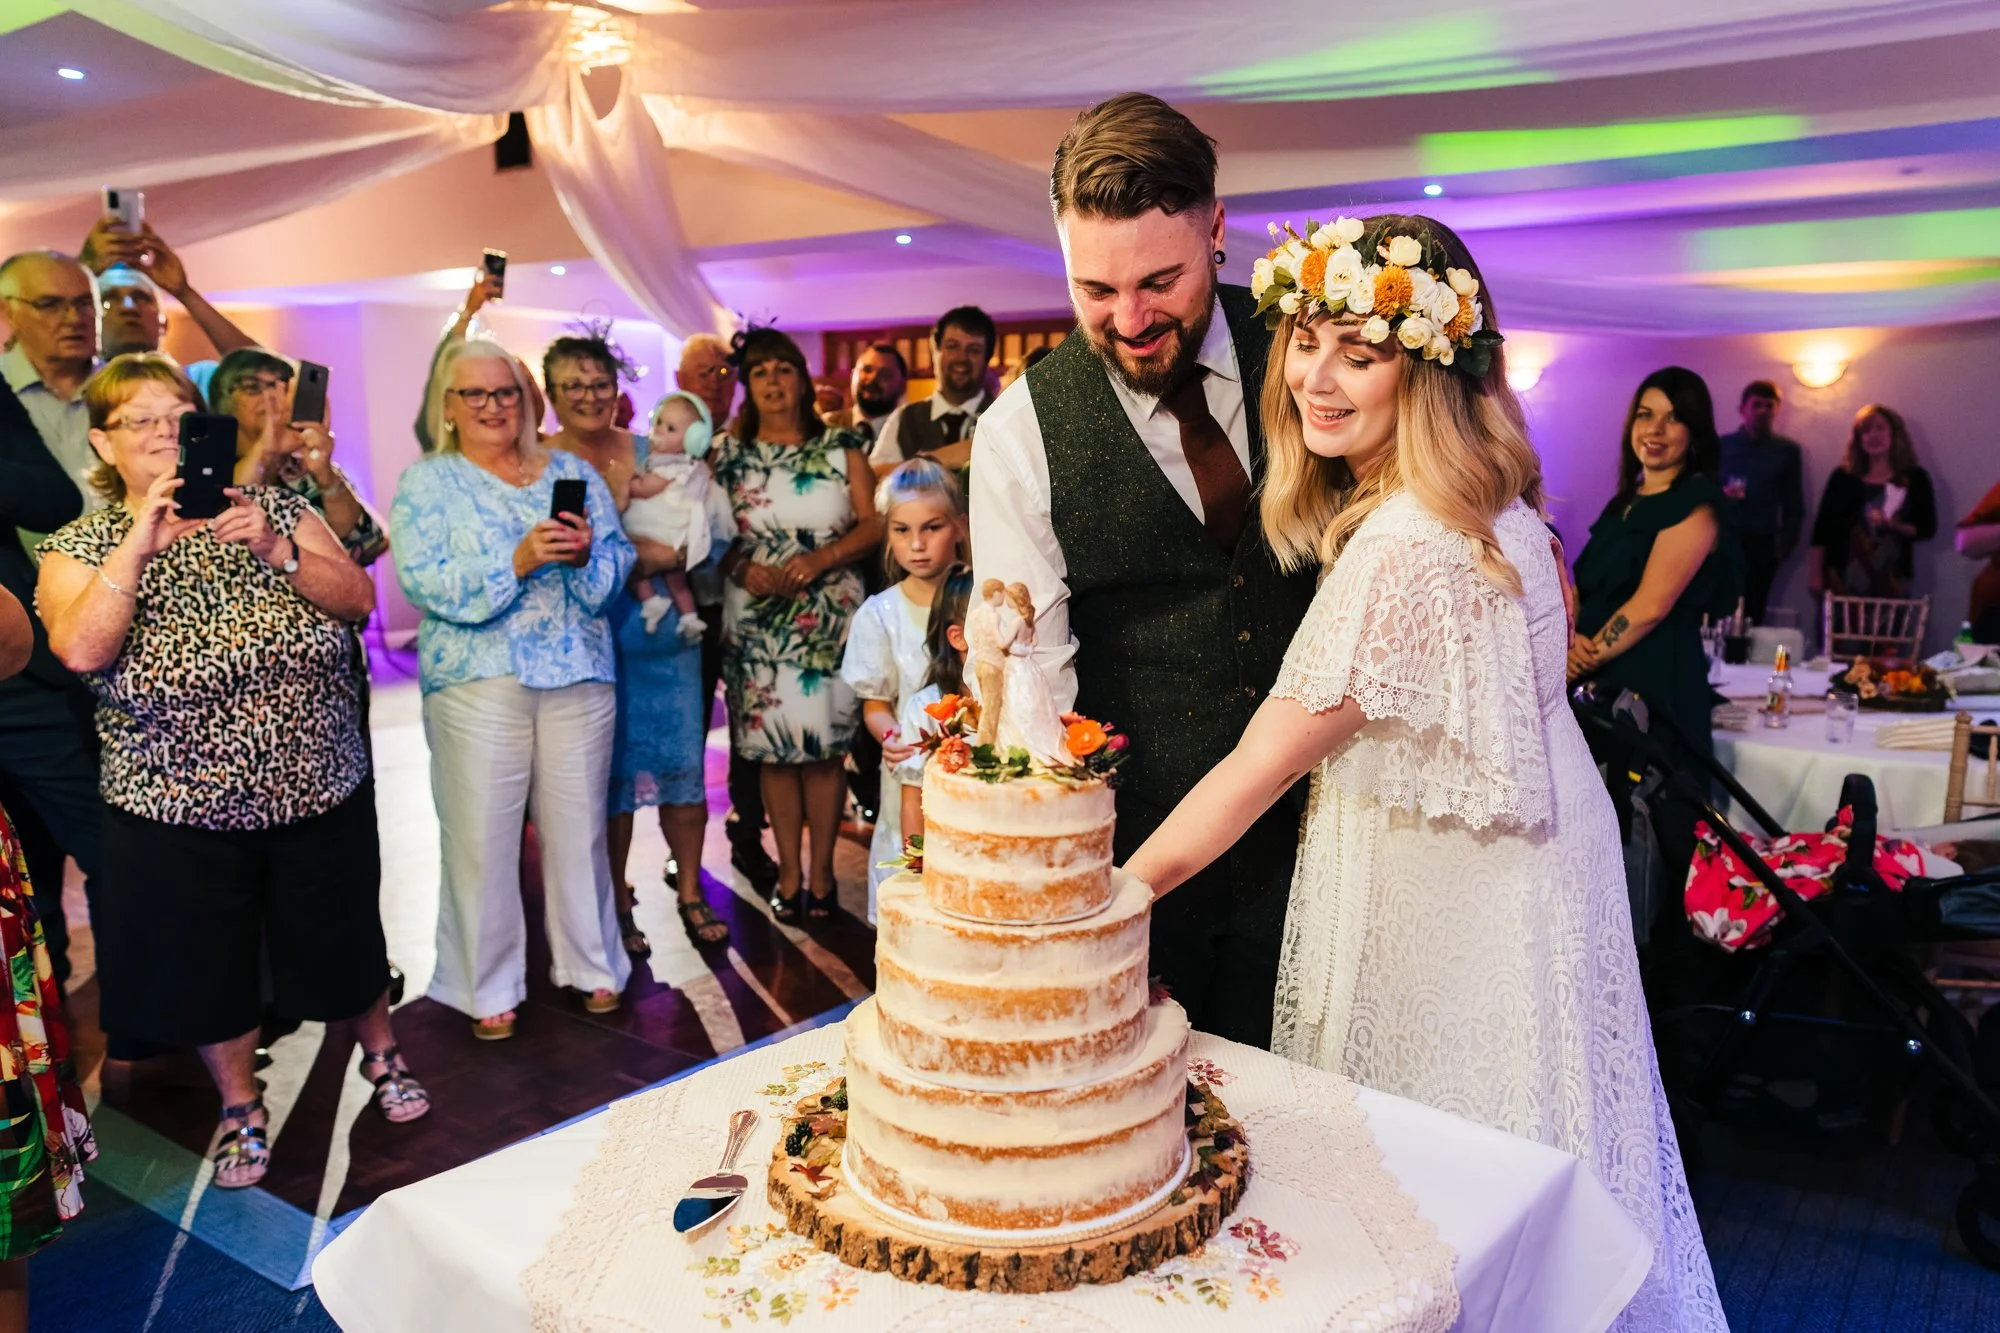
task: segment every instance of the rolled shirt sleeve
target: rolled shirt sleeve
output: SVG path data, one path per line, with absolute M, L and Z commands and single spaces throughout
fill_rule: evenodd
M 1077 690 L 1073 661 L 1076 649 L 1069 625 L 1065 558 L 1053 528 L 1051 488 L 1044 443 L 1026 380 L 1018 380 L 981 416 L 974 440 L 970 492 L 970 506 L 975 578 L 1024 583 L 1037 610 L 1035 659 L 1051 685 L 1057 706 L 1065 712 L 1073 708 Z

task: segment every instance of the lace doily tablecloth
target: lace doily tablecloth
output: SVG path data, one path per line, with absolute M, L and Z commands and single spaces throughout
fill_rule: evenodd
M 1349 1083 L 1248 1048 L 1197 1033 L 1191 1046 L 1191 1077 L 1215 1087 L 1247 1130 L 1253 1167 L 1250 1189 L 1217 1238 L 1197 1253 L 1117 1284 L 1034 1296 L 956 1292 L 847 1267 L 784 1227 L 764 1198 L 763 1174 L 782 1115 L 795 1100 L 840 1072 L 842 1030 L 836 1024 L 612 1106 L 608 1130 L 550 1244 L 520 1278 L 540 1333 L 603 1333 L 770 1324 L 835 1333 L 983 1333 L 987 1330 L 1249 1329 L 1443 1333 L 1459 1313 L 1451 1250 L 1386 1168 Z M 731 1111 L 748 1106 L 760 1111 L 760 1124 L 742 1158 L 753 1187 L 723 1225 L 691 1243 L 671 1227 L 673 1209 L 688 1183 L 713 1168 Z
M 1629 1300 L 1651 1264 L 1651 1246 L 1589 1169 L 1574 1157 L 1406 1100 L 1345 1085 L 1261 1051 L 1199 1037 L 1194 1052 L 1220 1071 L 1220 1094 L 1250 1128 L 1253 1175 L 1249 1196 L 1206 1252 L 1119 1285 L 1048 1297 L 959 1294 L 844 1268 L 784 1232 L 773 1232 L 760 1173 L 782 1111 L 801 1089 L 832 1076 L 840 1055 L 838 1028 L 742 1054 L 663 1088 L 378 1198 L 315 1258 L 312 1276 L 321 1302 L 346 1333 L 526 1333 L 536 1325 L 603 1333 L 718 1329 L 1019 1330 L 1314 1329 L 1441 1326 L 1452 1298 L 1429 1222 L 1457 1256 L 1452 1273 L 1465 1332 L 1602 1333 Z M 668 1221 L 681 1186 L 714 1165 L 730 1110 L 751 1105 L 768 1118 L 743 1158 L 755 1180 L 732 1239 L 725 1231 L 691 1246 Z M 1336 1299 L 1403 1272 L 1431 1283 L 1432 1303 L 1343 1323 L 1320 1304 L 1323 1266 L 1340 1275 Z M 1402 1240 L 1407 1267 L 1370 1267 L 1371 1229 Z M 1356 1218 L 1354 1178 L 1367 1178 L 1375 1205 Z

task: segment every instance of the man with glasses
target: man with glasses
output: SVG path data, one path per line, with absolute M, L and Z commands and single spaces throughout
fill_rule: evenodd
M 190 286 L 182 261 L 148 224 L 137 235 L 124 229 L 115 216 L 100 219 L 86 239 L 80 261 L 97 273 L 100 313 L 100 339 L 104 360 L 127 352 L 158 351 L 168 323 L 159 296 L 161 289 L 176 298 L 222 357 L 255 342 Z M 201 360 L 183 367 L 206 398 L 217 361 Z
M 96 461 L 81 387 L 97 365 L 97 296 L 91 276 L 80 263 L 56 251 L 28 251 L 0 262 L 0 304 L 14 336 L 0 359 L 0 579 L 29 612 L 34 639 L 29 667 L 0 685 L 0 798 L 19 827 L 56 976 L 60 983 L 69 976 L 66 924 L 62 908 L 63 856 L 74 856 L 87 877 L 96 873 L 100 811 L 94 701 L 78 680 L 53 656 L 34 606 L 36 575 L 32 545 L 99 502 L 86 481 Z

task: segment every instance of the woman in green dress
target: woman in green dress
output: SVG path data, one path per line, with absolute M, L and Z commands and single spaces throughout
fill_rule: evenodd
M 1726 524 L 1723 494 L 1716 477 L 1719 448 L 1710 393 L 1699 375 L 1677 366 L 1648 375 L 1633 397 L 1622 440 L 1619 490 L 1594 524 L 1574 569 L 1579 606 L 1567 673 L 1572 682 L 1586 678 L 1637 693 L 1655 716 L 1664 715 L 1701 753 L 1712 753 L 1708 661 L 1699 635 L 1703 617 L 1728 614 L 1742 590 L 1744 567 L 1740 545 Z
M 858 563 L 879 550 L 882 528 L 874 512 L 872 472 L 860 437 L 824 426 L 815 412 L 811 376 L 797 345 L 781 331 L 754 328 L 741 342 L 739 371 L 748 393 L 733 436 L 717 445 L 714 478 L 729 495 L 739 536 L 724 558 L 724 671 L 735 752 L 761 765 L 760 785 L 777 847 L 779 878 L 771 909 L 780 921 L 798 921 L 802 905 L 815 917 L 830 915 L 834 892 L 833 853 L 844 795 L 843 762 L 859 721 L 859 702 L 838 674 L 848 623 L 864 597 Z M 808 881 L 803 872 L 802 833 L 809 827 L 813 867 Z

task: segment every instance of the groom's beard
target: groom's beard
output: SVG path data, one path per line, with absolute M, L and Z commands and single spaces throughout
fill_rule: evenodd
M 1085 336 L 1108 370 L 1139 394 L 1159 399 L 1178 386 L 1193 369 L 1212 322 L 1214 310 L 1213 283 L 1209 295 L 1201 304 L 1199 317 L 1192 325 L 1163 316 L 1134 339 L 1125 339 L 1110 329 L 1085 328 Z M 1168 334 L 1159 349 L 1143 359 L 1136 358 L 1126 349 L 1131 342 L 1143 344 L 1164 331 Z

